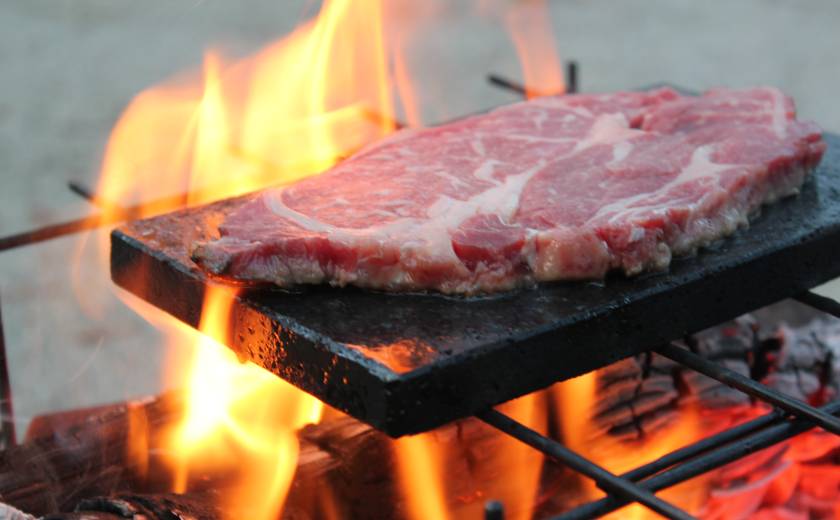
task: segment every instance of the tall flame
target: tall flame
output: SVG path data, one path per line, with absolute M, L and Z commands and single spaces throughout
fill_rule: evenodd
M 200 327 L 202 333 L 189 374 L 187 410 L 182 424 L 171 440 L 171 447 L 176 456 L 176 474 L 174 490 L 179 493 L 187 490 L 190 468 L 222 467 L 242 474 L 236 485 L 226 496 L 229 511 L 239 511 L 247 505 L 247 516 L 256 520 L 277 518 L 296 470 L 298 447 L 296 430 L 305 425 L 319 422 L 324 407 L 321 402 L 255 365 L 238 361 L 233 353 L 219 342 L 228 338 L 227 324 L 234 295 L 226 289 L 211 288 L 206 295 Z
M 317 17 L 253 56 L 225 66 L 217 53 L 207 53 L 202 84 L 190 77 L 151 88 L 135 98 L 118 121 L 107 146 L 98 193 L 102 201 L 119 202 L 123 207 L 134 203 L 165 200 L 163 196 L 189 192 L 188 204 L 196 204 L 251 191 L 267 185 L 288 182 L 321 172 L 342 157 L 395 130 L 389 59 L 383 34 L 381 0 L 332 0 L 325 2 Z M 147 216 L 180 207 L 184 201 L 174 197 L 167 203 L 150 204 L 141 209 L 138 216 Z
M 448 508 L 444 488 L 446 484 L 442 466 L 445 462 L 445 453 L 430 434 L 421 434 L 413 436 L 405 437 L 394 442 L 394 446 L 400 485 L 407 502 L 409 517 L 418 520 L 431 518 L 445 520 L 449 519 Z
M 220 179 L 226 179 L 228 171 L 227 157 L 232 149 L 230 125 L 226 111 L 224 96 L 222 89 L 220 57 L 213 53 L 208 53 L 205 59 L 204 74 L 204 91 L 196 111 L 194 137 L 194 149 L 192 156 L 190 171 L 190 186 L 200 186 L 220 182 Z M 188 191 L 187 204 L 204 203 L 206 198 L 211 198 L 219 192 L 233 193 L 255 187 L 249 182 L 234 178 L 224 187 L 208 193 L 196 190 Z
M 234 62 L 225 62 L 217 52 L 206 53 L 202 75 L 192 74 L 142 92 L 132 101 L 115 126 L 107 147 L 97 194 L 106 219 L 142 202 L 132 216 L 143 217 L 253 191 L 271 184 L 286 183 L 323 171 L 341 158 L 395 130 L 388 52 L 382 28 L 382 0 L 327 0 L 315 18 L 253 56 Z M 224 494 L 224 508 L 233 518 L 276 519 L 292 482 L 298 456 L 297 428 L 320 420 L 323 404 L 253 364 L 243 364 L 222 344 L 229 338 L 228 321 L 235 294 L 225 289 L 210 289 L 206 294 L 200 325 L 201 334 L 173 333 L 173 358 L 168 365 L 168 376 L 175 385 L 187 385 L 187 408 L 183 422 L 170 437 L 175 492 L 190 489 L 191 477 L 205 470 L 222 470 L 237 476 L 233 488 Z M 147 443 L 140 433 L 130 442 L 129 457 L 142 462 Z M 128 304 L 158 325 L 168 329 L 149 307 L 130 300 Z M 183 360 L 184 340 L 193 343 L 193 358 Z M 107 259 L 107 235 L 100 244 L 102 257 Z M 143 424 L 137 420 L 136 431 L 143 432 Z
M 565 84 L 561 67 L 561 62 L 554 43 L 554 38 L 547 12 L 546 0 L 535 0 L 517 9 L 509 9 L 504 16 L 504 20 L 517 52 L 522 70 L 523 80 L 526 87 L 526 97 L 531 98 L 542 95 L 559 94 L 565 92 Z
M 554 385 L 551 390 L 558 412 L 563 440 L 565 445 L 615 474 L 621 474 L 663 456 L 672 451 L 688 444 L 700 437 L 701 428 L 699 411 L 691 406 L 686 406 L 679 411 L 679 420 L 635 441 L 614 440 L 608 435 L 596 436 L 592 414 L 597 401 L 597 372 L 591 372 L 582 376 Z M 688 511 L 698 511 L 707 495 L 707 478 L 701 478 L 678 485 L 661 492 L 659 496 Z M 609 517 L 614 519 L 643 520 L 660 517 L 639 503 L 624 507 Z M 603 495 L 592 480 L 587 479 L 583 481 L 585 498 L 594 499 Z
M 535 509 L 543 460 L 542 453 L 510 436 L 491 430 L 494 436 L 492 453 L 483 453 L 476 459 L 471 453 L 473 446 L 454 441 L 450 438 L 439 439 L 434 431 L 397 440 L 394 444 L 401 488 L 408 507 L 408 517 L 415 520 L 431 518 L 440 519 L 481 517 L 484 498 L 499 500 L 505 505 L 507 518 L 515 520 L 530 520 Z M 547 395 L 542 391 L 511 401 L 500 406 L 502 412 L 545 435 L 547 431 Z M 456 514 L 451 512 L 453 497 L 444 491 L 464 488 L 463 482 L 454 482 L 452 478 L 468 476 L 455 473 L 448 477 L 444 464 L 458 465 L 462 460 L 469 469 L 469 476 L 476 477 L 478 489 L 470 489 L 473 501 L 469 503 L 460 503 Z
M 477 0 L 478 12 L 500 20 L 512 42 L 520 65 L 526 97 L 530 99 L 539 96 L 562 94 L 566 89 L 561 60 L 555 42 L 547 0 L 532 0 L 513 2 L 506 0 Z
M 217 52 L 207 52 L 202 73 L 190 74 L 142 92 L 131 103 L 116 124 L 106 148 L 97 200 L 106 219 L 133 207 L 132 217 L 147 217 L 187 205 L 200 204 L 315 175 L 360 148 L 395 131 L 396 102 L 411 126 L 421 125 L 417 91 L 403 50 L 407 45 L 407 32 L 384 32 L 384 0 L 325 0 L 317 15 L 285 37 L 246 59 L 228 62 Z M 238 476 L 233 490 L 224 498 L 233 517 L 265 519 L 278 517 L 293 478 L 298 450 L 296 429 L 320 420 L 323 404 L 252 364 L 242 364 L 222 345 L 229 336 L 228 322 L 235 293 L 213 288 L 206 293 L 199 334 L 189 334 L 195 355 L 186 364 L 174 357 L 168 368 L 173 384 L 187 384 L 187 414 L 170 439 L 175 491 L 185 491 L 199 470 L 224 467 Z M 442 467 L 451 453 L 424 435 L 395 442 L 400 472 L 413 517 L 446 518 L 449 513 Z M 513 519 L 530 518 L 542 464 L 542 455 L 512 439 L 505 439 L 498 455 L 491 458 L 488 472 L 503 468 L 510 476 L 484 492 L 507 503 Z M 545 19 L 517 16 L 507 20 L 529 84 L 547 91 L 563 84 L 556 59 L 552 44 Z M 545 396 L 529 396 L 505 406 L 507 412 L 542 432 L 547 426 Z M 147 446 L 139 436 L 131 446 L 131 457 L 141 459 Z M 159 325 L 154 310 L 130 301 L 130 305 Z M 103 235 L 101 253 L 107 259 L 107 235 Z M 135 430 L 145 428 L 139 418 Z

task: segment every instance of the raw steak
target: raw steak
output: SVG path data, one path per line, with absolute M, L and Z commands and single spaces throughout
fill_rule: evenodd
M 682 96 L 672 90 L 549 97 L 516 104 L 440 127 L 403 131 L 364 150 L 322 174 L 286 187 L 264 190 L 222 222 L 219 239 L 193 245 L 193 259 L 211 273 L 248 281 L 269 282 L 282 286 L 323 283 L 397 291 L 431 290 L 461 294 L 498 291 L 543 281 L 600 278 L 613 269 L 630 275 L 668 267 L 672 255 L 689 253 L 744 226 L 761 205 L 796 192 L 809 172 L 818 164 L 825 149 L 818 126 L 796 120 L 793 101 L 772 87 L 742 90 L 714 89 L 699 97 Z

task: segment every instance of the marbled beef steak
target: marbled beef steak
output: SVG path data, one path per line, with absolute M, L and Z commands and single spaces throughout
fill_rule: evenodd
M 211 273 L 247 281 L 268 282 L 283 286 L 325 283 L 397 291 L 433 290 L 453 294 L 495 292 L 543 281 L 601 278 L 614 269 L 630 275 L 668 268 L 672 255 L 689 254 L 745 225 L 761 205 L 795 193 L 826 149 L 817 125 L 796 120 L 793 101 L 774 88 L 713 89 L 698 97 L 683 96 L 670 89 L 539 98 L 434 128 L 402 131 L 360 152 L 322 174 L 286 187 L 264 190 L 223 220 L 218 239 L 193 244 L 192 259 Z

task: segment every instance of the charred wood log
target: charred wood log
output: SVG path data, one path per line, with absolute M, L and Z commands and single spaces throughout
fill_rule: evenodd
M 34 420 L 25 442 L 0 453 L 0 500 L 31 514 L 50 515 L 54 518 L 82 518 L 81 513 L 62 513 L 77 510 L 91 513 L 86 518 L 109 518 L 114 515 L 142 514 L 149 518 L 178 518 L 180 513 L 191 511 L 194 518 L 236 517 L 240 515 L 222 515 L 214 496 L 222 496 L 231 486 L 231 472 L 206 472 L 190 474 L 190 491 L 183 495 L 171 494 L 172 471 L 163 440 L 182 416 L 183 404 L 179 395 L 174 393 L 147 400 L 45 416 Z M 352 418 L 337 414 L 321 423 L 304 428 L 298 434 L 300 445 L 295 478 L 284 508 L 284 517 L 298 520 L 336 517 L 369 518 L 381 518 L 384 511 L 398 511 L 405 506 L 397 484 L 392 438 Z M 512 441 L 474 418 L 439 429 L 434 434 L 436 441 L 466 455 L 446 464 L 447 480 L 458 484 L 450 489 L 453 510 L 480 504 L 480 489 L 506 469 L 501 467 L 494 473 L 480 471 L 482 459 L 497 451 L 499 443 Z
M 840 392 L 840 321 L 830 318 L 791 302 L 784 302 L 702 332 L 686 339 L 683 345 L 704 357 L 803 401 L 818 405 L 835 398 Z M 709 411 L 754 405 L 748 395 L 656 354 L 645 353 L 597 371 L 598 400 L 594 407 L 593 418 L 598 427 L 597 434 L 632 440 L 641 438 L 675 420 L 680 410 L 687 405 L 693 405 Z
M 178 494 L 165 493 L 153 494 L 121 494 L 116 496 L 91 498 L 80 501 L 73 513 L 64 513 L 44 516 L 41 520 L 105 520 L 128 519 L 159 520 L 185 519 L 189 518 L 207 520 L 230 518 L 218 505 L 219 501 L 216 492 L 198 492 L 200 493 Z
M 33 421 L 25 442 L 0 453 L 0 500 L 27 512 L 38 515 L 70 509 L 82 498 L 94 495 L 104 495 L 133 485 L 133 470 L 141 461 L 132 461 L 128 441 L 132 429 L 137 427 L 138 418 L 142 417 L 150 431 L 162 428 L 176 420 L 180 409 L 170 395 L 154 399 L 51 415 Z

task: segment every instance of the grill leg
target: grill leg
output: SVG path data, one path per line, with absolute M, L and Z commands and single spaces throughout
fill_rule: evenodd
M 0 308 L 0 449 L 5 449 L 16 444 L 16 435 L 13 411 L 11 386 L 9 377 L 8 362 L 6 354 L 6 347 L 2 319 L 2 311 Z

